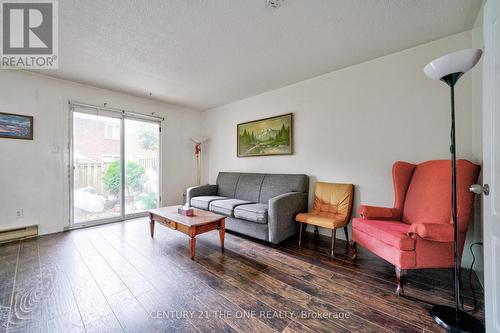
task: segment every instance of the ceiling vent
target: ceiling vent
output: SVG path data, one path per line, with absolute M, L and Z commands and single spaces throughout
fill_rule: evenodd
M 283 2 L 285 0 L 267 0 L 266 6 L 267 5 L 268 7 L 275 8 L 279 8 Z

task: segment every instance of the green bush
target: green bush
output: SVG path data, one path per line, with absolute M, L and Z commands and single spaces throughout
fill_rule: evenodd
M 147 181 L 144 168 L 138 164 L 128 160 L 125 164 L 125 187 L 129 195 L 134 191 L 142 191 L 142 185 Z M 110 193 L 115 195 L 119 193 L 120 189 L 120 165 L 119 161 L 113 161 L 108 167 L 103 177 L 103 183 L 106 190 Z
M 158 195 L 154 193 L 150 193 L 140 197 L 140 200 L 144 206 L 144 209 L 148 209 L 146 210 L 157 208 L 158 206 Z

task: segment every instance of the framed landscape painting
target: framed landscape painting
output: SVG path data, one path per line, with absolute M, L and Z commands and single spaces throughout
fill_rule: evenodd
M 293 113 L 237 124 L 237 156 L 240 157 L 279 155 L 288 155 L 293 153 Z
M 0 138 L 22 139 L 29 140 L 33 140 L 33 117 L 31 116 L 20 115 L 0 112 Z

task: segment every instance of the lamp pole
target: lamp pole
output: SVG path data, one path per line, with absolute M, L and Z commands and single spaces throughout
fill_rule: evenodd
M 463 74 L 462 72 L 449 74 L 441 79 L 441 80 L 450 86 L 451 106 L 451 125 L 450 138 L 451 144 L 450 148 L 452 173 L 452 217 L 454 229 L 454 279 L 455 309 L 455 318 L 457 322 L 459 319 L 459 315 L 460 283 L 460 267 L 458 251 L 458 242 L 457 199 L 456 176 L 456 149 L 455 126 L 455 85 L 458 80 Z

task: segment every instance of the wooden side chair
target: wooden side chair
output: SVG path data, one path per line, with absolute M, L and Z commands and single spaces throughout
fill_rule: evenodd
M 340 228 L 344 228 L 347 244 L 349 244 L 348 230 L 347 226 L 350 220 L 352 208 L 354 188 L 353 184 L 342 184 L 318 182 L 315 185 L 315 192 L 312 210 L 308 213 L 301 213 L 296 216 L 296 220 L 299 224 L 299 246 L 301 246 L 303 228 L 304 224 L 314 225 L 316 229 L 320 227 L 328 228 L 332 230 L 332 237 L 330 258 L 334 256 L 334 252 L 336 235 L 336 230 Z

